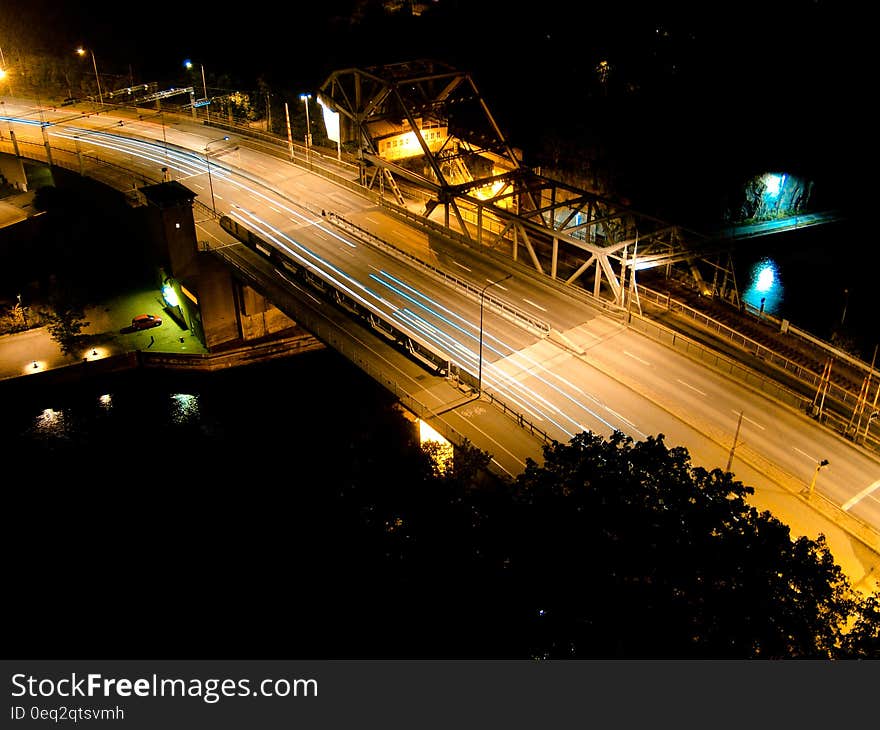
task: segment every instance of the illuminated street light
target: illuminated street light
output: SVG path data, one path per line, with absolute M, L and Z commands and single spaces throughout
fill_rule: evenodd
M 501 283 L 512 277 L 513 273 L 493 282 L 491 281 L 483 287 L 480 293 L 480 319 L 479 342 L 478 373 L 478 385 L 477 389 L 478 395 L 481 394 L 482 372 L 483 335 L 483 323 L 484 301 L 484 297 L 486 290 L 490 287 Z
M 811 496 L 814 490 L 818 474 L 821 469 L 829 465 L 829 459 L 823 459 L 817 463 L 809 488 L 805 490 L 807 499 Z
M 206 121 L 210 121 L 209 101 L 208 96 L 205 77 L 205 73 L 203 64 L 200 64 L 201 76 L 202 76 L 204 97 L 206 104 Z M 188 71 L 192 69 L 193 65 L 192 61 L 188 59 L 185 59 L 184 64 Z
M 311 98 L 311 94 L 301 94 L 300 99 L 304 102 L 306 117 L 306 131 L 305 138 L 307 153 L 307 160 L 310 161 L 311 134 L 310 130 L 309 113 L 309 108 L 308 103 Z
M 8 78 L 9 75 L 6 69 L 5 57 L 2 50 L 2 47 L 0 47 L 0 81 L 6 81 L 9 88 L 9 93 L 11 97 L 13 93 L 11 85 L 11 82 Z
M 98 93 L 99 101 L 102 107 L 104 106 L 101 88 L 100 81 L 95 58 L 93 51 L 90 48 L 89 53 L 90 53 L 96 78 L 97 88 Z M 78 55 L 83 56 L 85 55 L 86 51 L 83 47 L 79 47 L 76 51 Z
M 208 152 L 210 145 L 217 142 L 230 140 L 228 136 L 224 136 L 223 138 L 210 141 L 205 145 L 205 156 L 207 168 L 212 205 L 212 210 L 216 216 L 216 210 L 210 167 L 210 162 Z

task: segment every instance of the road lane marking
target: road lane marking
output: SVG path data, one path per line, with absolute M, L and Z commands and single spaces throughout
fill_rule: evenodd
M 645 365 L 649 366 L 652 364 L 651 363 L 633 354 L 628 351 L 624 350 L 624 354 L 640 362 Z
M 471 273 L 472 269 L 454 260 L 451 260 L 453 264 L 454 264 L 467 271 Z
M 621 414 L 606 406 L 606 410 L 615 416 L 624 423 L 628 425 L 643 435 L 641 431 L 637 428 L 635 424 L 623 416 Z
M 269 209 L 279 214 L 281 214 L 281 211 L 273 206 L 269 205 Z
M 842 504 L 841 507 L 844 511 L 848 511 L 853 506 L 867 496 L 880 487 L 880 479 L 879 479 L 864 489 Z
M 471 418 L 464 418 L 472 427 L 487 438 L 491 442 L 497 445 L 499 449 L 507 453 L 512 459 L 515 462 L 523 467 L 526 466 L 525 461 L 521 459 L 515 454 L 506 448 L 497 440 L 478 426 L 474 422 Z M 449 422 L 441 418 L 437 420 L 443 420 L 445 423 Z M 506 468 L 505 471 L 509 471 Z
M 542 311 L 546 312 L 548 310 L 547 309 L 540 305 L 524 297 L 523 301 L 537 308 Z
M 680 379 L 677 379 L 677 382 L 687 387 L 704 396 L 706 396 L 706 393 L 702 391 Z
M 491 283 L 497 288 L 506 291 L 508 289 L 499 283 L 496 283 L 492 280 L 487 278 L 486 280 Z
M 491 460 L 494 464 L 500 468 L 505 472 L 511 477 L 512 477 L 516 476 L 512 473 L 493 457 L 492 456 Z
M 766 430 L 764 426 L 747 417 L 743 416 L 743 420 L 747 421 L 752 424 L 756 426 L 762 430 Z M 740 411 L 733 409 L 732 408 L 732 412 L 738 415 L 740 414 Z
M 815 457 L 803 451 L 796 447 L 793 447 L 793 449 L 809 459 L 814 462 L 818 463 L 818 459 Z

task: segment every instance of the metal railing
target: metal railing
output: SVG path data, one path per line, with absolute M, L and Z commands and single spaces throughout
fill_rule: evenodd
M 776 401 L 808 414 L 813 412 L 813 398 L 792 390 L 774 378 L 758 372 L 746 364 L 725 355 L 657 322 L 637 314 L 632 314 L 629 325 L 632 329 L 704 365 L 760 392 Z M 852 418 L 835 411 L 833 404 L 826 399 L 826 405 L 819 416 L 819 421 L 840 434 L 865 446 L 873 451 L 880 453 L 880 436 L 871 432 L 871 420 L 863 424 L 864 428 L 854 432 L 851 424 Z
M 436 279 L 477 299 L 482 298 L 488 306 L 509 319 L 541 336 L 547 335 L 551 329 L 549 324 L 511 305 L 506 301 L 485 293 L 481 294 L 481 288 L 442 270 L 428 263 L 390 243 L 337 214 L 330 213 L 327 220 L 353 233 L 363 242 L 387 252 L 428 273 Z
M 858 394 L 832 381 L 823 382 L 823 374 L 785 356 L 773 349 L 743 334 L 737 330 L 686 304 L 674 299 L 668 294 L 661 294 L 639 284 L 638 292 L 641 299 L 658 307 L 681 315 L 725 341 L 751 355 L 793 377 L 808 387 L 815 389 L 827 387 L 826 396 L 831 398 L 846 406 L 854 407 L 858 401 Z M 866 373 L 871 370 L 863 363 Z M 789 332 L 796 328 L 789 327 Z

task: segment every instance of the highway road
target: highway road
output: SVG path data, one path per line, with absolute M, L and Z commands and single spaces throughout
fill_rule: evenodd
M 635 333 L 581 297 L 568 295 L 524 269 L 429 236 L 389 216 L 371 200 L 280 159 L 250 148 L 233 134 L 182 121 L 164 125 L 112 113 L 77 117 L 69 112 L 43 110 L 51 145 L 108 160 L 153 180 L 161 179 L 160 167 L 169 167 L 172 177 L 193 190 L 201 202 L 216 209 L 242 223 L 379 316 L 443 353 L 465 370 L 476 375 L 480 361 L 480 300 L 422 267 L 412 265 L 403 255 L 371 245 L 321 212 L 331 212 L 478 290 L 492 283 L 483 311 L 482 386 L 552 437 L 564 441 L 583 429 L 606 435 L 617 429 L 637 439 L 663 432 L 669 445 L 687 446 L 696 465 L 725 468 L 741 412 L 742 418 L 731 470 L 747 484 L 768 483 L 806 489 L 816 476 L 813 494 L 801 499 L 822 500 L 876 531 L 880 529 L 880 462 L 805 416 Z M 37 118 L 33 109 L 7 102 L 6 111 L 20 141 L 41 142 L 40 127 L 18 121 L 18 117 Z M 493 299 L 545 325 L 560 335 L 553 338 L 495 310 Z M 817 474 L 816 465 L 824 458 L 830 463 Z M 206 144 L 210 151 L 210 178 L 205 156 Z

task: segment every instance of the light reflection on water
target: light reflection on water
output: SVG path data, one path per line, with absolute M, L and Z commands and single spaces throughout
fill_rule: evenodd
M 200 417 L 200 411 L 199 396 L 197 395 L 182 393 L 176 393 L 171 396 L 171 411 L 170 416 L 173 423 L 178 424 L 183 424 L 197 422 Z
M 71 426 L 69 417 L 64 410 L 56 410 L 52 408 L 46 408 L 34 418 L 33 430 L 36 435 L 43 437 L 47 437 L 64 438 L 68 436 Z
M 763 302 L 763 312 L 776 315 L 781 313 L 781 306 L 784 300 L 784 288 L 779 267 L 774 259 L 765 257 L 754 263 L 751 267 L 748 286 L 742 296 L 743 302 L 760 311 Z

